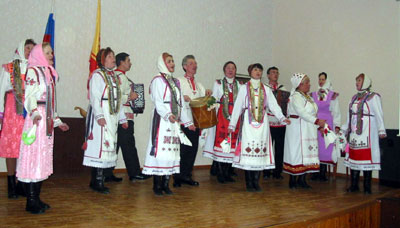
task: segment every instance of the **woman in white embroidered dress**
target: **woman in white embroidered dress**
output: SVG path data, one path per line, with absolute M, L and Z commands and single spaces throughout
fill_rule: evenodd
M 63 123 L 56 113 L 56 88 L 55 84 L 58 79 L 58 75 L 56 71 L 53 67 L 53 52 L 49 43 L 35 45 L 30 55 L 28 61 L 28 68 L 25 87 L 25 97 L 24 106 L 28 114 L 25 119 L 23 132 L 27 132 L 35 125 L 37 125 L 36 136 L 36 140 L 30 145 L 21 142 L 20 151 L 20 155 L 17 164 L 17 180 L 25 183 L 27 197 L 26 210 L 34 214 L 45 213 L 43 212 L 51 207 L 40 200 L 40 194 L 42 182 L 48 178 L 53 172 L 53 156 L 54 128 L 58 127 L 63 131 L 67 131 L 69 128 L 67 124 Z
M 117 131 L 119 122 L 125 130 L 128 126 L 124 111 L 122 107 L 122 98 L 120 84 L 120 80 L 113 70 L 115 67 L 115 58 L 114 53 L 110 47 L 100 50 L 96 58 L 99 68 L 94 71 L 89 79 L 89 96 L 90 102 L 86 122 L 86 128 L 85 143 L 82 149 L 85 149 L 83 165 L 92 167 L 91 178 L 89 187 L 95 191 L 105 194 L 109 194 L 109 189 L 104 186 L 104 168 L 116 167 L 117 157 L 116 149 L 117 141 Z
M 292 122 L 292 125 L 286 127 L 284 154 L 284 171 L 290 175 L 289 184 L 290 188 L 300 187 L 305 188 L 310 188 L 306 181 L 306 174 L 308 173 L 319 172 L 318 142 L 317 133 L 318 126 L 323 128 L 325 124 L 325 120 L 319 120 L 317 117 L 318 107 L 313 100 L 308 94 L 310 89 L 310 79 L 305 74 L 297 73 L 291 77 L 292 88 L 291 93 L 289 98 L 288 109 L 287 113 Z M 297 184 L 296 181 L 296 176 L 298 176 Z
M 208 133 L 205 145 L 203 152 L 203 156 L 213 159 L 213 164 L 216 168 L 217 179 L 219 183 L 230 182 L 236 181 L 231 176 L 232 163 L 235 152 L 237 139 L 239 130 L 240 121 L 239 120 L 234 132 L 229 135 L 228 132 L 228 128 L 234 105 L 239 89 L 241 85 L 239 81 L 235 79 L 236 73 L 236 64 L 230 60 L 224 64 L 223 69 L 225 75 L 223 79 L 219 79 L 214 82 L 213 92 L 212 95 L 220 104 L 217 113 L 218 122 L 216 126 L 211 128 L 207 129 Z M 231 143 L 231 149 L 227 153 L 222 150 L 221 142 L 230 135 Z
M 282 123 L 290 124 L 290 120 L 286 119 L 281 110 L 270 88 L 264 85 L 260 80 L 263 72 L 263 68 L 261 64 L 257 63 L 249 66 L 248 70 L 251 80 L 240 87 L 231 117 L 228 133 L 235 132 L 237 121 L 241 118 L 242 122 L 237 143 L 235 155 L 232 166 L 238 168 L 245 170 L 246 186 L 247 191 L 261 191 L 259 184 L 260 171 L 267 169 L 274 169 L 275 165 L 270 133 L 269 124 L 267 113 L 268 108 Z
M 380 156 L 379 139 L 386 138 L 386 133 L 383 118 L 383 113 L 382 109 L 381 98 L 379 94 L 370 91 L 371 85 L 371 79 L 363 73 L 356 77 L 356 84 L 357 94 L 354 95 L 350 102 L 347 123 L 342 126 L 342 130 L 348 135 L 349 151 L 345 159 L 345 166 L 349 167 L 351 171 L 351 186 L 346 190 L 349 192 L 355 192 L 359 191 L 358 183 L 360 174 L 360 171 L 363 171 L 364 179 L 364 193 L 371 194 L 371 188 L 372 170 L 380 170 Z
M 163 195 L 163 192 L 168 195 L 173 194 L 169 187 L 169 182 L 171 175 L 180 172 L 180 142 L 179 133 L 181 132 L 179 122 L 193 131 L 195 130 L 192 119 L 192 116 L 188 115 L 186 108 L 183 104 L 184 99 L 180 89 L 179 80 L 173 77 L 172 73 L 174 72 L 175 64 L 172 55 L 164 52 L 158 59 L 157 65 L 160 75 L 154 77 L 151 83 L 149 92 L 154 106 L 150 131 L 150 135 L 146 155 L 145 163 L 143 169 L 143 173 L 149 175 L 153 175 L 154 181 L 153 190 L 156 195 Z

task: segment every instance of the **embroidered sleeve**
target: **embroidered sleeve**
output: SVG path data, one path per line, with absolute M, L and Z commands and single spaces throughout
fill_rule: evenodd
M 33 69 L 29 69 L 27 73 L 26 79 L 25 90 L 25 97 L 24 106 L 27 111 L 31 116 L 33 120 L 36 116 L 40 115 L 37 109 L 37 100 L 40 96 L 40 90 L 38 81 L 39 77 Z
M 150 95 L 153 102 L 155 106 L 155 108 L 157 112 L 164 120 L 168 121 L 168 117 L 172 115 L 170 106 L 171 98 L 171 94 L 167 86 L 161 78 L 155 78 L 152 82 L 150 86 L 150 91 L 151 91 Z
M 10 81 L 10 76 L 9 74 L 4 67 L 0 68 L 2 69 L 0 76 L 0 112 L 3 113 L 4 111 L 5 100 L 5 96 L 6 92 L 13 88 L 12 87 Z M 0 118 L 2 118 L 1 116 Z
M 104 115 L 102 107 L 102 103 L 103 93 L 105 88 L 105 84 L 103 79 L 100 73 L 95 72 L 97 73 L 94 73 L 89 82 L 90 104 L 94 112 L 94 116 L 96 120 L 103 118 L 104 118 Z
M 317 118 L 305 110 L 305 100 L 300 93 L 296 93 L 292 96 L 292 100 L 291 101 L 294 109 L 298 116 L 306 121 L 314 124 Z
M 235 129 L 240 117 L 242 113 L 245 108 L 245 102 L 247 95 L 247 89 L 245 85 L 242 85 L 239 90 L 236 101 L 235 100 L 234 107 L 232 113 L 231 118 L 228 129 L 234 130 Z
M 386 135 L 386 132 L 384 124 L 383 113 L 381 101 L 381 99 L 379 95 L 375 95 L 369 102 L 371 103 L 372 114 L 373 114 L 376 121 L 376 125 L 378 130 L 378 134 L 381 135 Z
M 264 87 L 266 91 L 267 97 L 268 101 L 267 99 L 268 108 L 281 123 L 286 119 L 282 112 L 282 110 L 280 106 L 278 105 L 277 101 L 270 88 L 266 86 L 264 86 Z

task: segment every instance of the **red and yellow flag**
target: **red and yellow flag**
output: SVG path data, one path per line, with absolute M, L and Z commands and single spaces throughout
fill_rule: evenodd
M 101 19 L 101 0 L 98 0 L 97 10 L 96 25 L 95 35 L 93 44 L 90 56 L 89 63 L 90 63 L 89 68 L 90 74 L 95 70 L 98 68 L 96 58 L 97 54 L 100 49 L 100 37 Z

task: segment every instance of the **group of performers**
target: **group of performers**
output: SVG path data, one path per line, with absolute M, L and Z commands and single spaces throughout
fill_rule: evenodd
M 100 50 L 97 56 L 98 69 L 93 72 L 88 81 L 89 106 L 87 110 L 83 165 L 92 167 L 90 188 L 105 195 L 111 191 L 104 185 L 105 181 L 122 181 L 111 172 L 116 165 L 118 148 L 121 147 L 130 180 L 141 180 L 153 176 L 153 189 L 155 196 L 174 194 L 168 186 L 172 176 L 174 188 L 183 185 L 198 186 L 199 182 L 193 180 L 192 173 L 201 135 L 205 137 L 203 156 L 213 159 L 210 173 L 217 176 L 218 183 L 235 182 L 233 168 L 243 169 L 245 173 L 246 190 L 252 192 L 262 191 L 259 182 L 262 173 L 264 178 L 283 179 L 281 172 L 289 173 L 289 188 L 310 188 L 306 181 L 306 173 L 314 173 L 312 179 L 326 181 L 327 165 L 335 165 L 338 159 L 334 159 L 334 144 L 325 145 L 325 138 L 328 130 L 338 135 L 346 135 L 348 143 L 345 165 L 351 169 L 351 185 L 346 191 L 351 192 L 359 191 L 358 184 L 361 170 L 364 175 L 364 193 L 371 193 L 372 170 L 380 170 L 379 138 L 386 138 L 380 95 L 371 91 L 371 79 L 363 73 L 356 77 L 356 93 L 350 101 L 347 122 L 342 126 L 337 92 L 333 91 L 328 75 L 323 72 L 318 76 L 319 90 L 310 94 L 310 77 L 298 72 L 291 77 L 292 88 L 290 92 L 278 83 L 279 69 L 271 66 L 267 71 L 268 83 L 261 82 L 264 70 L 260 63 L 251 64 L 247 69 L 251 79 L 244 83 L 236 79 L 236 64 L 230 60 L 223 65 L 224 77 L 214 82 L 213 90 L 206 89 L 196 79 L 197 63 L 193 54 L 183 57 L 182 67 L 185 72 L 184 77 L 174 77 L 175 65 L 172 55 L 165 52 L 160 55 L 157 62 L 158 74 L 151 80 L 149 92 L 153 106 L 145 162 L 141 173 L 134 137 L 134 116 L 130 104 L 139 97 L 126 73 L 132 67 L 128 53 L 115 54 L 110 47 Z M 26 211 L 36 214 L 44 212 L 51 207 L 40 199 L 41 184 L 53 173 L 53 128 L 58 127 L 65 132 L 70 128 L 57 116 L 56 85 L 59 76 L 53 66 L 53 55 L 49 43 L 37 44 L 29 38 L 17 48 L 14 59 L 3 66 L 1 74 L 0 101 L 0 122 L 2 129 L 0 141 L 0 157 L 6 158 L 8 177 L 8 198 L 15 198 L 23 194 L 27 196 Z M 205 129 L 195 128 L 190 103 L 193 99 L 211 95 L 216 99 L 217 126 Z M 228 148 L 222 146 L 228 142 Z

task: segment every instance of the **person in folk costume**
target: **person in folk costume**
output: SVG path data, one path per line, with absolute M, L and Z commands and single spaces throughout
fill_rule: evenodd
M 245 170 L 246 187 L 247 191 L 261 191 L 259 183 L 260 172 L 265 169 L 271 169 L 275 168 L 269 124 L 267 113 L 268 108 L 282 123 L 290 124 L 290 120 L 286 119 L 281 110 L 270 88 L 264 85 L 260 80 L 263 72 L 263 68 L 261 64 L 258 63 L 249 65 L 248 70 L 251 80 L 240 87 L 230 120 L 228 134 L 232 134 L 235 130 L 240 117 L 242 120 L 234 159 L 232 166 L 238 168 Z
M 53 67 L 53 51 L 49 43 L 43 43 L 35 46 L 32 50 L 28 59 L 28 69 L 25 82 L 25 95 L 24 106 L 27 112 L 23 128 L 23 132 L 27 132 L 35 125 L 37 125 L 36 135 L 36 139 L 32 144 L 28 145 L 20 142 L 20 153 L 17 165 L 16 175 L 18 180 L 25 183 L 27 197 L 26 210 L 34 214 L 42 213 L 51 207 L 40 200 L 40 194 L 42 182 L 48 178 L 53 172 L 53 156 L 54 128 L 58 127 L 63 131 L 67 131 L 70 127 L 61 121 L 56 112 L 56 81 L 58 81 L 58 75 L 56 71 Z
M 128 123 L 128 128 L 124 129 L 120 123 L 118 127 L 117 140 L 117 153 L 119 148 L 121 148 L 124 161 L 128 174 L 129 180 L 133 182 L 136 180 L 143 180 L 150 177 L 141 173 L 139 160 L 136 147 L 136 143 L 134 133 L 134 115 L 133 111 L 131 107 L 131 102 L 138 98 L 138 94 L 131 89 L 131 86 L 133 83 L 126 74 L 131 68 L 132 64 L 129 55 L 123 52 L 116 55 L 116 62 L 117 68 L 115 72 L 120 80 L 121 82 L 121 88 L 123 107 Z M 105 181 L 106 182 L 112 181 L 117 182 L 123 181 L 121 177 L 116 177 L 113 173 L 114 168 L 115 167 L 104 169 Z
M 24 84 L 25 76 L 27 71 L 28 59 L 30 53 L 36 43 L 32 39 L 28 39 L 20 43 L 14 54 L 13 60 L 8 63 L 3 65 L 0 77 L 0 130 L 2 131 L 0 137 L 0 157 L 5 158 L 7 170 L 8 190 L 8 198 L 18 198 L 18 195 L 25 196 L 24 188 L 21 182 L 16 183 L 16 169 L 17 159 L 19 156 L 21 137 L 24 121 L 23 113 L 24 97 L 24 92 L 25 88 Z
M 236 63 L 229 61 L 224 64 L 223 69 L 225 76 L 223 79 L 216 80 L 214 83 L 212 96 L 216 98 L 220 105 L 217 111 L 217 115 L 218 121 L 216 126 L 209 129 L 209 134 L 207 135 L 205 147 L 203 152 L 203 156 L 213 159 L 213 163 L 216 168 L 217 179 L 219 183 L 230 182 L 236 181 L 231 176 L 230 169 L 235 153 L 237 139 L 239 130 L 240 120 L 237 123 L 235 130 L 230 135 L 228 132 L 229 123 L 232 113 L 235 101 L 238 94 L 239 88 L 241 85 L 239 81 L 235 79 L 236 75 Z M 229 135 L 231 139 L 231 149 L 229 153 L 224 153 L 221 144 Z
M 122 104 L 121 81 L 115 73 L 113 69 L 115 68 L 115 58 L 113 50 L 108 47 L 105 49 L 101 49 L 98 53 L 96 58 L 99 68 L 93 72 L 89 79 L 89 105 L 86 123 L 86 129 L 85 142 L 83 146 L 84 154 L 83 165 L 92 167 L 90 184 L 90 188 L 98 192 L 106 194 L 110 192 L 108 188 L 104 186 L 104 168 L 116 167 L 117 155 L 116 151 L 117 139 L 117 134 L 118 124 L 120 123 L 124 129 L 128 128 L 128 125 Z
M 307 75 L 300 73 L 296 73 L 291 77 L 292 88 L 289 100 L 287 114 L 293 123 L 286 127 L 284 153 L 284 171 L 290 175 L 289 184 L 290 189 L 298 187 L 305 188 L 311 188 L 306 181 L 306 174 L 311 173 L 318 172 L 319 168 L 318 145 L 317 131 L 318 127 L 324 128 L 325 124 L 325 121 L 317 118 L 318 107 L 310 95 L 308 95 L 310 88 L 310 80 Z M 296 180 L 296 176 L 298 176 L 297 183 Z
M 283 167 L 284 140 L 286 125 L 282 124 L 274 115 L 271 111 L 268 111 L 268 115 L 270 127 L 272 142 L 274 144 L 275 168 L 274 170 L 265 170 L 264 169 L 263 176 L 264 179 L 268 179 L 271 175 L 271 171 L 273 178 L 278 179 L 283 179 L 282 175 L 281 175 Z M 267 69 L 268 84 L 265 84 L 270 87 L 274 95 L 277 100 L 278 104 L 281 108 L 284 115 L 286 115 L 288 99 L 290 94 L 283 85 L 278 83 L 279 75 L 279 69 L 274 66 Z
M 197 186 L 200 184 L 198 182 L 192 179 L 192 173 L 198 149 L 199 139 L 200 133 L 200 129 L 196 128 L 195 131 L 191 131 L 187 126 L 181 126 L 181 129 L 191 142 L 192 146 L 181 144 L 180 151 L 180 173 L 174 175 L 174 187 L 179 187 L 183 184 L 187 184 L 193 186 Z M 190 105 L 189 107 L 190 100 L 207 95 L 211 95 L 212 91 L 204 88 L 202 84 L 195 80 L 195 75 L 197 71 L 197 63 L 195 57 L 192 55 L 188 55 L 183 58 L 182 63 L 182 67 L 185 72 L 184 77 L 176 78 L 179 80 L 181 91 L 184 97 L 183 106 L 187 107 L 182 111 L 187 113 L 185 115 L 192 116 Z
M 358 183 L 360 174 L 360 171 L 363 171 L 364 181 L 364 193 L 371 194 L 371 188 L 372 170 L 380 170 L 380 156 L 379 139 L 386 138 L 386 132 L 384 124 L 382 107 L 380 94 L 370 91 L 371 85 L 371 79 L 363 73 L 356 77 L 356 83 L 357 93 L 352 98 L 349 105 L 349 112 L 347 122 L 346 124 L 342 126 L 342 131 L 348 135 L 349 152 L 344 161 L 345 166 L 349 167 L 351 171 L 351 186 L 346 190 L 349 192 L 354 192 L 359 191 Z
M 318 75 L 319 83 L 318 91 L 312 93 L 312 97 L 314 101 L 318 107 L 318 112 L 317 117 L 320 119 L 324 119 L 328 125 L 329 129 L 334 129 L 337 134 L 340 130 L 341 120 L 341 116 L 339 104 L 338 99 L 339 94 L 333 91 L 331 82 L 325 72 L 322 72 Z M 320 160 L 320 173 L 314 173 L 311 179 L 313 180 L 328 181 L 326 174 L 328 165 L 336 165 L 332 159 L 332 155 L 334 144 L 330 144 L 326 149 L 324 137 L 320 131 L 318 135 L 319 160 Z
M 163 192 L 168 195 L 173 194 L 169 187 L 169 182 L 171 175 L 180 172 L 180 145 L 179 132 L 180 134 L 179 122 L 183 123 L 185 127 L 187 127 L 192 131 L 196 131 L 190 113 L 186 111 L 187 107 L 183 103 L 184 99 L 180 87 L 179 80 L 175 79 L 172 74 L 174 72 L 175 64 L 172 55 L 164 52 L 158 59 L 157 65 L 160 75 L 154 77 L 151 83 L 149 93 L 154 106 L 151 125 L 151 130 L 146 154 L 145 163 L 142 172 L 148 175 L 153 175 L 154 180 L 153 190 L 156 195 L 163 195 Z

